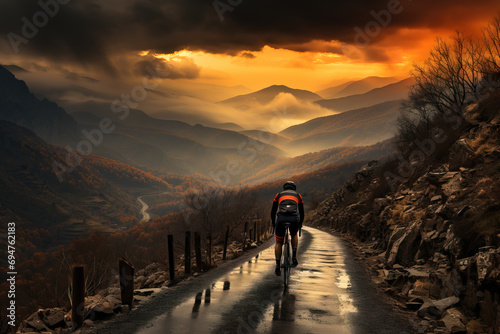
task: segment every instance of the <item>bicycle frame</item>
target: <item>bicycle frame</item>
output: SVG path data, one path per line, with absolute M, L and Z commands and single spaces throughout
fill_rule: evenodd
M 289 231 L 290 223 L 285 223 L 285 234 L 283 242 L 282 260 L 281 265 L 283 269 L 284 288 L 287 289 L 289 282 L 291 268 L 293 267 L 292 254 L 291 236 Z

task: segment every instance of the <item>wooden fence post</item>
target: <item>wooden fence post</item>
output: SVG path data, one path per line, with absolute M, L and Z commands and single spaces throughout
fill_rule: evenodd
M 195 232 L 195 251 L 196 261 L 197 271 L 200 272 L 202 271 L 202 267 L 201 248 L 201 241 L 199 232 Z
M 245 222 L 244 227 L 244 231 L 243 246 L 243 251 L 245 250 L 246 246 L 246 242 L 247 232 L 248 222 Z
M 260 242 L 261 241 L 262 233 L 262 226 L 261 221 L 259 218 L 258 225 L 258 230 L 259 230 L 257 234 L 257 242 Z
M 175 277 L 175 269 L 173 243 L 173 235 L 169 234 L 171 235 L 168 235 L 168 256 L 169 266 L 170 280 L 173 281 L 174 281 Z
M 226 260 L 227 248 L 228 244 L 229 232 L 229 226 L 227 226 L 224 242 L 223 255 L 223 260 Z
M 85 287 L 84 266 L 73 266 L 72 273 L 73 277 L 72 278 L 73 289 L 72 293 L 72 321 L 74 329 L 80 328 L 82 326 L 84 319 L 84 309 Z
M 185 238 L 185 274 L 189 275 L 191 271 L 191 233 L 190 231 L 186 231 Z
M 207 245 L 208 243 L 207 250 L 207 262 L 208 268 L 211 268 L 212 263 L 211 259 L 212 255 L 212 237 L 210 234 L 207 239 Z
M 253 228 L 254 232 L 254 236 L 253 241 L 256 242 L 257 242 L 257 223 L 258 222 L 254 221 L 254 230 Z
M 119 268 L 120 286 L 122 305 L 128 305 L 131 310 L 133 305 L 134 283 L 134 267 L 123 258 L 119 259 Z

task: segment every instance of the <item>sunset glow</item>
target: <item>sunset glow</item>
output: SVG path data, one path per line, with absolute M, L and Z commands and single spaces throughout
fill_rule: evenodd
M 377 43 L 366 47 L 334 41 L 323 41 L 315 40 L 299 45 L 289 45 L 290 49 L 285 47 L 277 48 L 267 45 L 259 51 L 241 51 L 235 55 L 211 53 L 206 51 L 193 51 L 185 49 L 167 54 L 157 53 L 147 50 L 140 52 L 140 56 L 152 55 L 156 58 L 168 61 L 179 62 L 186 59 L 192 60 L 201 69 L 200 76 L 195 81 L 202 83 L 210 83 L 230 86 L 243 85 L 252 89 L 260 89 L 273 84 L 282 84 L 301 89 L 318 90 L 330 85 L 368 76 L 395 77 L 401 78 L 408 77 L 414 63 L 425 59 L 437 36 L 450 37 L 455 32 L 451 29 L 444 29 L 437 31 L 428 29 L 401 28 L 389 37 L 377 39 Z M 326 52 L 321 50 L 335 49 L 339 52 Z
M 236 85 L 243 85 L 252 89 L 259 89 L 274 84 L 282 84 L 303 89 L 321 89 L 324 85 L 368 76 L 388 76 L 407 77 L 412 64 L 404 54 L 397 62 L 391 63 L 361 62 L 336 53 L 314 52 L 309 51 L 300 52 L 284 49 L 276 49 L 266 45 L 260 52 L 243 52 L 235 56 L 220 54 L 213 54 L 200 51 L 192 51 L 184 50 L 169 54 L 153 54 L 156 58 L 170 61 L 179 62 L 183 59 L 192 59 L 201 69 L 200 77 L 196 81 L 204 83 L 213 83 L 231 86 Z M 138 55 L 147 55 L 149 51 L 143 51 Z

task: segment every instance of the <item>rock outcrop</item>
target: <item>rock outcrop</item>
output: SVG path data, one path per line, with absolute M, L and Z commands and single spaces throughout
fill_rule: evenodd
M 500 129 L 498 125 L 476 122 L 451 147 L 445 162 L 431 163 L 417 176 L 415 172 L 409 177 L 399 177 L 403 180 L 393 189 L 387 181 L 385 167 L 373 161 L 365 166 L 307 217 L 306 224 L 335 231 L 353 240 L 353 245 L 362 252 L 373 275 L 373 280 L 397 300 L 400 305 L 415 313 L 420 320 L 422 333 L 500 333 L 500 204 Z

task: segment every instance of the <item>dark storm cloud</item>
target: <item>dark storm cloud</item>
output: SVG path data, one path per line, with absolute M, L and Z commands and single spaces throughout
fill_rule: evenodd
M 132 51 L 151 50 L 155 52 L 170 53 L 181 49 L 200 50 L 237 55 L 244 51 L 258 51 L 265 45 L 276 47 L 285 47 L 298 51 L 307 51 L 303 44 L 316 40 L 336 40 L 347 43 L 353 43 L 356 37 L 355 26 L 364 31 L 367 23 L 376 21 L 373 14 L 387 9 L 389 4 L 402 8 L 400 13 L 391 15 L 389 25 L 383 28 L 381 34 L 389 35 L 401 27 L 432 28 L 449 27 L 454 23 L 458 29 L 468 22 L 483 19 L 487 22 L 500 8 L 500 2 L 493 0 L 474 1 L 466 0 L 444 0 L 440 1 L 422 0 L 402 0 L 398 6 L 398 0 L 318 1 L 295 1 L 242 0 L 240 4 L 224 12 L 217 12 L 211 0 L 110 0 L 106 1 L 80 0 L 59 6 L 59 12 L 49 20 L 27 44 L 19 44 L 19 52 L 54 61 L 75 63 L 87 66 L 96 66 L 112 74 L 117 72 L 112 60 L 117 55 Z M 22 16 L 32 21 L 33 15 L 42 9 L 37 1 L 19 0 L 7 0 L 0 3 L 0 11 L 3 15 L 0 25 L 0 33 L 4 38 L 5 45 L 9 46 L 6 36 L 10 31 L 21 36 Z M 381 36 L 370 37 L 370 43 L 375 45 Z M 385 59 L 383 53 L 372 55 L 377 59 Z M 57 0 L 40 0 L 44 3 Z M 217 0 L 226 4 L 226 0 Z
M 238 56 L 249 59 L 253 59 L 257 57 L 256 56 L 250 52 L 241 52 Z
M 175 79 L 185 78 L 192 79 L 199 77 L 200 69 L 192 60 L 185 57 L 178 57 L 173 61 L 169 61 L 156 58 L 152 56 L 145 56 L 134 65 L 134 74 L 141 76 L 152 76 L 160 78 Z

